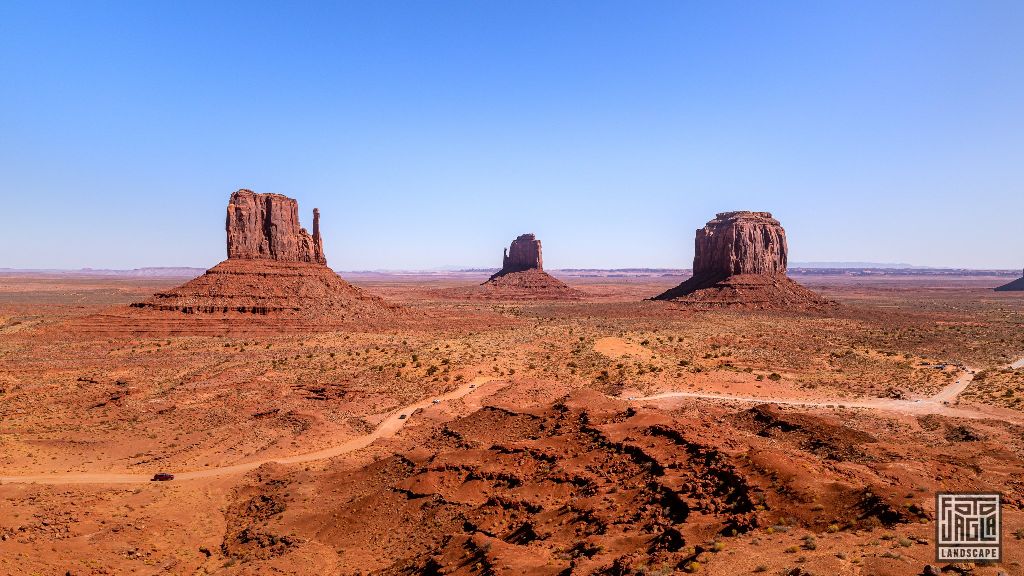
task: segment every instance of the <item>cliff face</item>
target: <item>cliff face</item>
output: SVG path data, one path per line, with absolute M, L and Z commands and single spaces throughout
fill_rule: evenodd
M 138 318 L 153 322 L 153 326 L 177 324 L 168 317 L 203 317 L 198 324 L 181 324 L 189 329 L 206 326 L 213 330 L 230 330 L 235 319 L 249 324 L 254 318 L 267 317 L 265 325 L 279 331 L 288 327 L 335 326 L 382 321 L 404 313 L 401 307 L 389 304 L 349 284 L 326 265 L 319 228 L 319 210 L 313 209 L 313 234 L 300 227 L 296 200 L 277 194 L 260 194 L 247 190 L 239 190 L 231 195 L 227 208 L 226 225 L 228 259 L 208 270 L 201 276 L 173 289 L 156 293 L 145 300 L 131 305 Z M 210 317 L 230 321 L 224 324 L 205 324 Z
M 778 275 L 785 274 L 787 266 L 787 245 L 785 232 L 779 222 L 769 212 L 756 212 L 740 211 L 720 213 L 696 232 L 693 271 L 694 276 L 726 276 L 744 274 L 755 274 Z
M 582 297 L 583 293 L 570 287 L 542 270 L 543 264 L 541 243 L 534 234 L 523 234 L 516 238 L 504 252 L 502 269 L 494 274 L 478 288 L 461 294 L 473 298 L 524 300 L 546 299 L 559 300 L 574 300 Z
M 266 259 L 287 262 L 307 262 L 327 265 L 319 230 L 319 211 L 314 208 L 313 235 L 300 227 L 297 200 L 278 194 L 260 194 L 244 189 L 232 194 L 227 209 L 226 226 L 228 259 Z
M 532 234 L 523 234 L 516 238 L 511 244 L 510 248 L 505 251 L 502 268 L 499 274 L 504 274 L 534 269 L 543 270 L 541 242 Z
M 656 296 L 655 300 L 671 300 L 694 308 L 740 307 L 766 309 L 811 308 L 822 309 L 834 304 L 786 277 L 788 247 L 785 232 L 779 222 L 768 212 L 737 211 L 720 213 L 702 228 L 696 231 L 693 276 L 678 286 Z

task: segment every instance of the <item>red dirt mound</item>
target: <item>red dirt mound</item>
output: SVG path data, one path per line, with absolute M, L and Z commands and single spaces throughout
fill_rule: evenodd
M 407 308 L 388 302 L 351 285 L 326 266 L 314 263 L 229 259 L 208 270 L 205 274 L 171 290 L 156 293 L 143 301 L 101 313 L 70 320 L 62 329 L 83 333 L 119 335 L 188 335 L 271 334 L 297 331 L 343 329 L 389 325 L 396 321 L 413 320 Z
M 367 570 L 382 574 L 499 573 L 514 565 L 520 572 L 626 574 L 643 572 L 643 566 L 658 565 L 677 571 L 711 552 L 717 539 L 783 523 L 816 531 L 851 530 L 918 522 L 927 517 L 921 506 L 923 498 L 906 499 L 907 484 L 917 481 L 890 470 L 891 459 L 870 435 L 815 416 L 792 417 L 770 407 L 732 415 L 739 428 L 717 415 L 682 415 L 633 407 L 590 391 L 579 391 L 555 404 L 527 409 L 491 406 L 444 425 L 407 452 L 355 469 L 344 466 L 307 480 L 309 487 L 284 474 L 272 474 L 245 488 L 228 509 L 225 545 L 238 548 L 238 534 L 290 534 L 345 551 L 339 571 Z M 237 512 L 269 500 L 288 509 L 269 523 Z M 321 494 L 315 503 L 282 500 L 279 494 Z M 290 553 L 268 544 L 261 553 Z
M 582 298 L 584 293 L 569 286 L 542 270 L 536 269 L 530 269 L 524 271 L 501 273 L 496 274 L 471 293 L 480 297 L 500 299 L 531 299 L 576 300 Z
M 398 308 L 349 284 L 328 267 L 319 264 L 265 260 L 238 260 L 230 259 L 222 262 L 199 277 L 167 292 L 159 292 L 143 302 L 132 304 L 132 307 L 147 310 L 179 312 L 185 314 L 275 315 L 345 319 L 376 316 Z
M 482 284 L 477 286 L 440 290 L 439 294 L 445 297 L 464 298 L 477 300 L 510 300 L 514 301 L 543 300 L 579 300 L 587 295 L 583 292 L 573 288 L 542 270 L 531 269 L 517 272 L 498 273 Z
M 667 300 L 684 304 L 688 307 L 701 309 L 722 308 L 775 309 L 782 308 L 823 309 L 836 305 L 832 302 L 783 275 L 740 274 L 730 276 L 694 277 L 656 297 L 655 300 Z

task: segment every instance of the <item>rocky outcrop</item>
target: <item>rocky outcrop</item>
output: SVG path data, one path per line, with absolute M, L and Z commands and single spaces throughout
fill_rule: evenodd
M 523 234 L 516 238 L 504 252 L 502 268 L 480 286 L 443 290 L 442 295 L 463 298 L 501 300 L 576 300 L 583 297 L 584 293 L 569 286 L 563 282 L 543 271 L 543 265 L 541 241 L 533 234 Z
M 994 289 L 996 291 L 1024 291 L 1024 274 L 1022 277 Z
M 130 305 L 141 312 L 160 314 L 175 313 L 189 317 L 215 317 L 219 319 L 267 317 L 273 322 L 293 320 L 295 326 L 318 325 L 338 326 L 346 323 L 374 321 L 393 317 L 400 309 L 349 284 L 326 265 L 319 228 L 319 210 L 313 210 L 313 234 L 299 226 L 297 201 L 278 194 L 260 194 L 247 190 L 239 190 L 231 195 L 227 210 L 226 230 L 228 259 L 208 270 L 202 275 L 178 287 L 154 294 L 147 300 Z
M 521 235 L 515 239 L 504 253 L 502 268 L 498 275 L 534 269 L 543 270 L 542 248 L 540 240 L 536 239 L 535 235 L 531 233 Z
M 285 262 L 301 262 L 326 264 L 319 228 L 319 210 L 314 208 L 313 235 L 300 226 L 297 200 L 278 194 L 262 194 L 243 189 L 232 194 L 227 209 L 226 225 L 227 241 L 227 254 L 229 259 L 267 259 Z
M 719 213 L 701 229 L 696 231 L 692 277 L 678 286 L 655 297 L 654 300 L 670 300 L 701 308 L 731 307 L 735 306 L 751 308 L 821 307 L 832 303 L 786 277 L 788 247 L 785 232 L 780 223 L 767 212 L 736 211 Z
M 693 271 L 694 275 L 785 274 L 787 265 L 787 245 L 785 232 L 779 222 L 768 212 L 737 211 L 720 213 L 696 232 Z

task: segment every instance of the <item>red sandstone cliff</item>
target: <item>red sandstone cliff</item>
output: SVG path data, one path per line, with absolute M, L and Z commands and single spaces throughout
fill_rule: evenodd
M 787 245 L 785 232 L 779 222 L 769 212 L 751 212 L 742 211 L 721 213 L 696 232 L 693 271 L 694 275 L 714 274 L 725 275 L 750 274 L 785 274 L 787 265 Z
M 505 249 L 502 268 L 499 274 L 504 274 L 534 269 L 543 270 L 542 248 L 540 240 L 536 239 L 535 234 L 522 234 L 512 242 L 509 249 Z
M 502 268 L 479 287 L 467 290 L 456 290 L 452 293 L 473 298 L 525 300 L 539 299 L 572 300 L 581 298 L 583 294 L 543 271 L 543 263 L 541 242 L 533 233 L 519 235 L 504 252 Z
M 227 209 L 226 228 L 228 258 L 202 275 L 177 288 L 157 293 L 142 302 L 134 303 L 132 307 L 146 313 L 174 312 L 192 316 L 216 316 L 222 318 L 264 316 L 296 320 L 297 325 L 339 325 L 346 322 L 374 321 L 392 316 L 401 309 L 348 284 L 326 265 L 319 228 L 319 210 L 313 209 L 313 235 L 299 226 L 297 201 L 279 194 L 260 194 L 247 190 L 239 190 L 231 195 Z
M 736 211 L 720 213 L 702 228 L 696 231 L 693 276 L 678 286 L 655 297 L 656 300 L 671 300 L 698 307 L 714 307 L 735 306 L 755 308 L 820 307 L 831 303 L 785 276 L 788 250 L 785 232 L 780 223 L 767 212 Z
M 227 209 L 226 227 L 227 237 L 227 254 L 229 259 L 268 259 L 287 262 L 302 262 L 326 264 L 319 229 L 319 210 L 314 208 L 313 235 L 300 227 L 297 200 L 278 194 L 260 194 L 242 189 L 232 194 Z

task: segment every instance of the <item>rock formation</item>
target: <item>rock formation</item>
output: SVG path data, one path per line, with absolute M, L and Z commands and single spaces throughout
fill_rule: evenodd
M 533 233 L 521 235 L 515 239 L 504 253 L 502 268 L 498 274 L 504 274 L 523 271 L 532 269 L 543 270 L 543 263 L 541 241 L 536 239 Z
M 326 324 L 377 317 L 399 309 L 350 285 L 326 265 L 319 225 L 319 210 L 313 210 L 313 233 L 309 234 L 299 223 L 297 200 L 278 194 L 260 194 L 247 190 L 239 190 L 231 195 L 227 210 L 226 229 L 228 259 L 187 283 L 171 290 L 157 293 L 148 299 L 131 306 L 144 311 L 225 317 L 256 316 L 290 317 L 307 323 Z
M 654 298 L 658 300 L 672 300 L 699 307 L 714 307 L 735 306 L 759 308 L 824 306 L 829 302 L 788 278 L 786 274 L 788 249 L 785 232 L 780 223 L 767 212 L 736 211 L 719 213 L 701 229 L 696 230 L 693 276 L 678 286 Z
M 326 261 L 319 232 L 319 209 L 313 211 L 313 235 L 299 225 L 297 200 L 279 194 L 257 193 L 243 189 L 232 194 L 227 209 L 226 225 L 227 241 L 227 255 L 229 259 L 267 259 L 285 262 L 311 262 L 325 265 Z
M 778 221 L 768 212 L 727 212 L 719 214 L 696 232 L 693 275 L 712 275 L 765 274 L 770 275 L 785 274 L 787 266 L 787 245 L 785 232 Z
M 481 285 L 465 289 L 460 288 L 443 291 L 447 295 L 462 297 L 503 300 L 572 300 L 581 298 L 584 294 L 543 271 L 543 263 L 541 242 L 533 233 L 521 235 L 513 240 L 509 248 L 505 249 L 503 257 L 502 268 Z
M 1024 291 L 1024 273 L 1022 273 L 1022 277 L 994 289 L 996 291 Z

